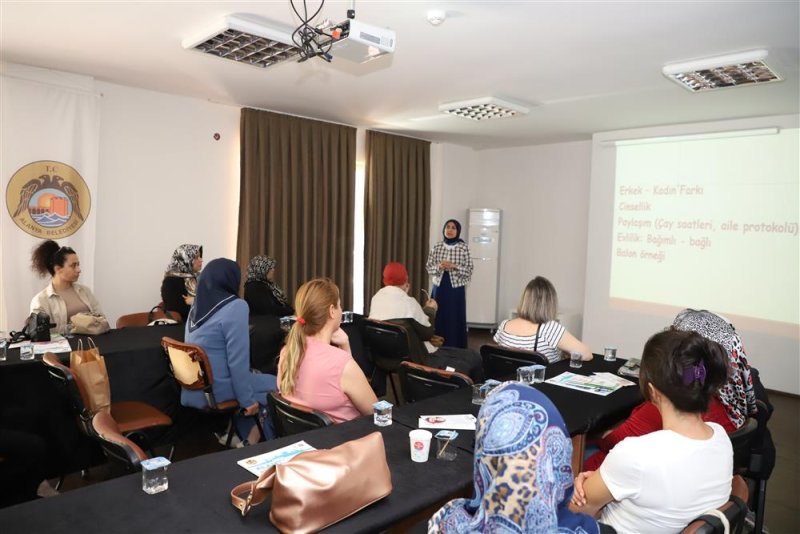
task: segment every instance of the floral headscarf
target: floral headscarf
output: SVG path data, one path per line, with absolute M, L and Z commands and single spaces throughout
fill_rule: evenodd
M 474 459 L 474 497 L 470 499 L 455 499 L 446 504 L 429 520 L 428 533 L 502 532 L 506 533 L 599 533 L 599 526 L 589 515 L 573 513 L 568 509 L 573 490 L 573 478 L 571 466 L 572 445 L 562 418 L 553 404 L 544 394 L 529 386 L 511 382 L 498 388 L 489 396 L 479 412 Z
M 277 266 L 277 261 L 273 258 L 262 255 L 256 255 L 250 261 L 247 271 L 247 278 L 246 282 L 258 281 L 266 284 L 279 304 L 284 306 L 288 306 L 288 300 L 283 290 L 274 282 L 267 279 L 267 275 L 269 271 L 274 270 Z
M 202 256 L 202 246 L 190 244 L 182 244 L 173 252 L 171 260 L 166 271 L 165 276 L 184 278 L 187 294 L 192 297 L 196 296 L 197 286 L 197 273 L 194 272 L 193 263 L 195 259 Z
M 673 323 L 674 328 L 681 331 L 693 331 L 710 340 L 719 343 L 727 351 L 729 358 L 729 374 L 727 382 L 722 387 L 719 392 L 719 398 L 724 407 L 731 422 L 738 428 L 742 427 L 746 421 L 748 415 L 756 412 L 755 396 L 749 364 L 740 338 L 731 324 L 724 318 L 706 310 L 685 309 L 677 315 Z

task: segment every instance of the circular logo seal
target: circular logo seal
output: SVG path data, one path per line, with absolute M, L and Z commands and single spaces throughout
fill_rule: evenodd
M 81 175 L 72 167 L 64 163 L 55 161 L 37 161 L 28 164 L 16 171 L 8 183 L 6 193 L 6 204 L 9 214 L 19 228 L 32 236 L 51 239 L 63 238 L 72 235 L 83 225 L 91 210 L 91 198 L 89 190 Z

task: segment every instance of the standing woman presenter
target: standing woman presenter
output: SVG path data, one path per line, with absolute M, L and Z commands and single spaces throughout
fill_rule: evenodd
M 426 266 L 427 273 L 432 277 L 433 287 L 431 296 L 438 302 L 438 311 L 435 324 L 436 334 L 444 337 L 446 346 L 467 348 L 466 308 L 465 287 L 470 283 L 473 267 L 470 252 L 464 240 L 460 239 L 461 225 L 457 220 L 451 219 L 445 223 L 443 230 L 444 240 L 435 244 L 429 254 Z

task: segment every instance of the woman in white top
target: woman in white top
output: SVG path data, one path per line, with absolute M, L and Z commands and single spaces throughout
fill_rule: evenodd
M 59 333 L 65 333 L 69 318 L 80 312 L 103 314 L 99 303 L 89 288 L 77 283 L 81 271 L 79 257 L 72 248 L 59 246 L 55 241 L 47 240 L 35 248 L 32 255 L 32 269 L 42 277 L 49 275 L 53 278 L 49 284 L 31 300 L 30 313 L 44 312 L 49 315 L 51 324 L 55 323 L 55 331 Z
M 727 502 L 731 491 L 733 456 L 731 443 L 724 429 L 716 423 L 705 423 L 702 418 L 710 399 L 727 380 L 727 354 L 720 345 L 694 332 L 669 330 L 652 336 L 645 345 L 641 361 L 640 386 L 643 396 L 657 407 L 663 420 L 663 430 L 636 437 L 628 437 L 614 447 L 598 470 L 580 473 L 575 479 L 575 492 L 570 506 L 573 510 L 594 515 L 620 533 L 635 532 L 679 532 L 696 517 Z
M 501 346 L 539 352 L 547 358 L 550 364 L 562 359 L 562 353 L 567 355 L 571 352 L 581 352 L 585 361 L 591 360 L 593 356 L 590 348 L 572 335 L 557 320 L 558 304 L 557 293 L 552 283 L 540 275 L 529 282 L 524 290 L 517 309 L 517 318 L 500 322 L 493 340 Z

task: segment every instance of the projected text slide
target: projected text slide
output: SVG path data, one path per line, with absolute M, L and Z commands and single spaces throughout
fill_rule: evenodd
M 707 308 L 723 313 L 798 325 L 800 304 L 798 223 L 800 208 L 797 153 L 798 129 L 788 129 L 772 135 L 699 138 L 677 141 L 643 140 L 634 144 L 617 146 L 610 298 L 681 307 Z

